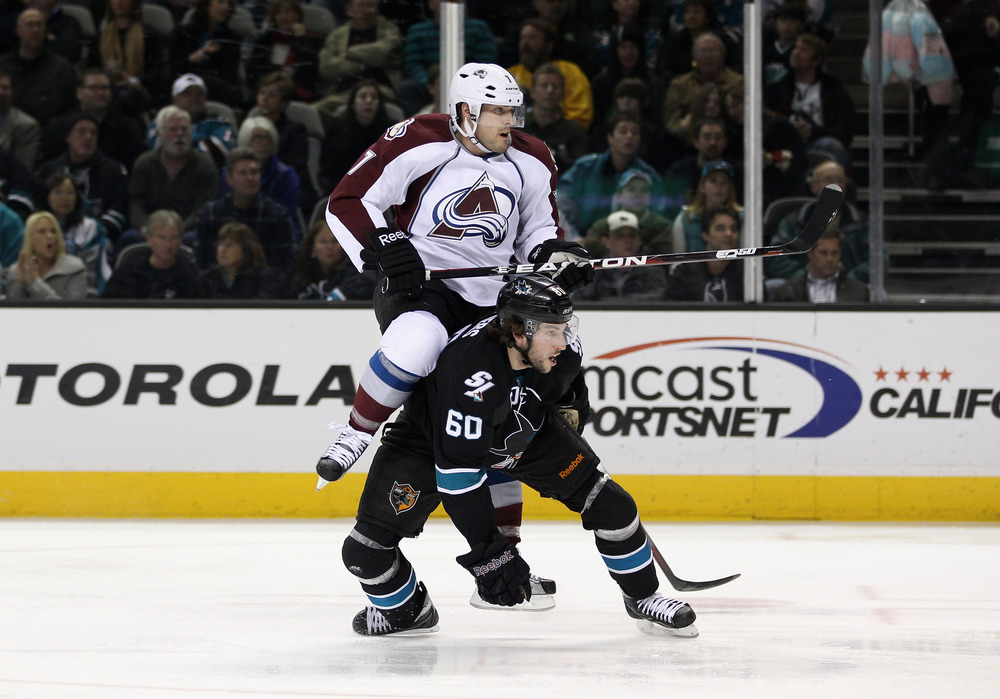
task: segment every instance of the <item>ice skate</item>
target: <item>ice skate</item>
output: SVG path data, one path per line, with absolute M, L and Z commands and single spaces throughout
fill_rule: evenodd
M 319 477 L 317 491 L 329 482 L 338 480 L 350 469 L 372 441 L 373 435 L 355 430 L 349 426 L 345 426 L 338 438 L 327 450 L 317 463 L 316 470 Z
M 470 604 L 474 607 L 481 609 L 512 611 L 546 611 L 555 607 L 554 595 L 556 591 L 556 584 L 553 580 L 542 578 L 533 574 L 528 574 L 531 588 L 531 599 L 512 606 L 504 606 L 489 603 L 482 599 L 477 589 L 470 599 Z
M 624 595 L 625 607 L 630 617 L 636 619 L 639 630 L 644 633 L 670 635 L 695 638 L 700 634 L 693 623 L 697 616 L 687 603 L 666 597 L 658 593 L 654 594 L 640 600 Z
M 398 608 L 382 610 L 369 605 L 355 615 L 352 626 L 355 633 L 368 636 L 401 635 L 412 635 L 435 632 L 439 630 L 438 624 L 439 616 L 422 582 L 419 582 L 412 598 Z

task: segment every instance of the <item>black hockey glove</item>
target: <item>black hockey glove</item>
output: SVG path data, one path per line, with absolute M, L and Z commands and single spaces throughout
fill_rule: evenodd
M 417 251 L 409 239 L 406 233 L 385 228 L 380 228 L 373 231 L 369 238 L 372 250 L 364 249 L 360 255 L 367 266 L 371 265 L 385 276 L 385 293 L 404 293 L 412 297 L 419 296 L 425 277 L 425 267 Z
M 549 274 L 566 292 L 573 292 L 591 283 L 594 276 L 593 266 L 589 262 L 589 253 L 580 244 L 554 238 L 545 241 L 534 249 L 529 255 L 529 261 L 533 263 L 542 263 L 549 262 L 563 267 L 559 270 Z
M 483 600 L 489 603 L 504 606 L 513 606 L 525 600 L 530 600 L 531 594 L 528 564 L 521 558 L 517 549 L 498 532 L 496 538 L 488 544 L 483 543 L 477 544 L 469 553 L 456 557 L 457 562 L 471 572 L 476 580 L 478 591 Z

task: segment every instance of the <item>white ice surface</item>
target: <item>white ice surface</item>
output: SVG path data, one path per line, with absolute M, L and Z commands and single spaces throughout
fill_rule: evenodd
M 535 571 L 558 581 L 557 608 L 545 613 L 492 612 L 470 608 L 471 578 L 453 560 L 466 549 L 448 520 L 433 520 L 421 538 L 403 545 L 441 614 L 439 633 L 409 638 L 361 638 L 350 631 L 351 618 L 364 605 L 359 586 L 340 562 L 340 544 L 352 521 L 192 520 L 0 520 L 0 698 L 344 697 L 609 698 L 875 697 L 1000 698 L 1000 527 L 801 523 L 651 524 L 647 529 L 679 576 L 703 580 L 741 571 L 741 579 L 710 591 L 681 594 L 698 612 L 699 639 L 687 640 L 639 634 L 587 533 L 575 523 L 525 523 L 522 552 Z

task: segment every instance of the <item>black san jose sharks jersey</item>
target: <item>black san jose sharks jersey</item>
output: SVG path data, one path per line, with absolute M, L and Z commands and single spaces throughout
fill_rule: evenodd
M 581 370 L 582 350 L 578 340 L 559 353 L 556 364 L 550 372 L 542 373 L 530 368 L 516 372 L 510 365 L 506 347 L 489 337 L 485 327 L 492 319 L 492 315 L 459 332 L 440 355 L 435 371 L 421 383 L 406 405 L 406 419 L 417 424 L 432 444 L 438 487 L 442 495 L 463 493 L 484 486 L 486 469 L 512 467 L 545 420 L 546 408 L 557 403 L 569 390 L 574 379 Z

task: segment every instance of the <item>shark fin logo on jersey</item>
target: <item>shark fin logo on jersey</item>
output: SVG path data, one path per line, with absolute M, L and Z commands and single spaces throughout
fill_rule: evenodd
M 395 480 L 389 495 L 390 504 L 398 515 L 412 508 L 416 503 L 419 497 L 420 492 L 413 489 L 411 485 L 407 484 L 399 484 Z
M 385 140 L 390 141 L 405 135 L 408 126 L 414 122 L 414 118 L 410 118 L 397 123 L 392 126 L 385 132 L 384 137 Z
M 476 402 L 483 402 L 483 393 L 491 388 L 495 385 L 492 381 L 492 376 L 488 372 L 482 371 L 478 371 L 469 378 L 464 381 L 464 384 L 472 389 L 463 394 L 470 397 Z
M 496 185 L 485 172 L 473 186 L 459 190 L 443 197 L 434 208 L 432 215 L 435 225 L 428 236 L 461 239 L 466 236 L 482 236 L 484 244 L 488 247 L 496 247 L 502 243 L 509 231 L 509 217 L 515 206 L 515 198 L 513 193 Z

